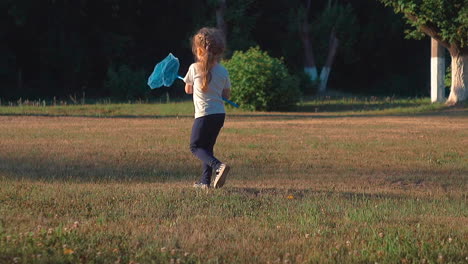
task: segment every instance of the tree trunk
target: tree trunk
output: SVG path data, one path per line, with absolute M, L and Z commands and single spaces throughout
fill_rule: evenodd
M 445 72 L 445 49 L 438 41 L 431 37 L 431 102 L 443 102 L 445 99 L 445 86 L 444 82 Z
M 299 30 L 303 46 L 305 58 L 304 65 L 304 72 L 309 76 L 310 80 L 315 81 L 318 79 L 318 73 L 314 58 L 313 53 L 312 45 L 310 37 L 309 30 L 308 14 L 310 10 L 311 0 L 308 0 L 306 6 L 305 10 L 305 14 L 302 21 L 299 22 Z
M 452 61 L 451 65 L 452 71 L 452 76 L 451 91 L 448 99 L 446 102 L 447 105 L 455 105 L 467 99 L 468 95 L 467 87 L 468 83 L 468 54 L 464 54 L 451 50 L 450 54 L 451 54 Z
M 316 81 L 318 77 L 317 66 L 316 68 L 315 60 L 313 54 L 312 46 L 310 38 L 308 32 L 305 30 L 309 27 L 306 26 L 302 26 L 307 28 L 302 32 L 302 38 L 304 53 L 305 54 L 304 69 L 305 73 L 307 74 L 312 81 Z
M 332 65 L 337 52 L 338 47 L 339 43 L 338 39 L 333 29 L 332 32 L 330 36 L 329 49 L 326 62 L 320 73 L 320 81 L 319 90 L 318 88 L 319 93 L 324 93 L 326 90 L 328 80 Z
M 226 1 L 228 0 L 219 0 L 219 5 L 217 9 L 216 10 L 216 16 L 217 28 L 221 30 L 223 32 L 225 40 L 227 37 L 227 27 L 225 21 L 225 14 L 227 6 Z

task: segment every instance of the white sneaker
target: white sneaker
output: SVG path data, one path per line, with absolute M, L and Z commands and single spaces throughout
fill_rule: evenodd
M 230 168 L 229 166 L 223 163 L 222 163 L 218 169 L 216 171 L 216 177 L 214 181 L 213 186 L 215 188 L 221 188 L 225 183 L 227 176 L 228 172 L 229 172 Z
M 197 182 L 197 183 L 194 184 L 193 187 L 199 189 L 209 189 L 210 185 L 209 187 L 209 184 L 206 184 Z

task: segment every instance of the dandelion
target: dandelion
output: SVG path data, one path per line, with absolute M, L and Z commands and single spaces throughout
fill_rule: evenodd
M 287 198 L 288 199 L 292 200 L 292 199 L 296 198 L 292 195 L 288 195 Z
M 450 237 L 448 239 L 449 244 L 450 243 L 454 240 Z

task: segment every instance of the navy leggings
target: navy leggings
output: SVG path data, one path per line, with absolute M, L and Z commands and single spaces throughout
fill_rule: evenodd
M 190 150 L 196 157 L 202 161 L 203 174 L 200 182 L 204 184 L 210 184 L 213 169 L 218 169 L 221 163 L 214 155 L 213 149 L 220 131 L 224 124 L 225 114 L 213 114 L 201 117 L 195 119 L 193 124 L 190 142 Z

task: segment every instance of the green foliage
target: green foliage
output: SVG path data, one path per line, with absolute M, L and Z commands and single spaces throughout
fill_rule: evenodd
M 331 32 L 334 32 L 340 42 L 339 49 L 343 54 L 347 61 L 352 61 L 356 55 L 353 49 L 356 41 L 359 30 L 359 26 L 355 15 L 353 9 L 350 4 L 346 5 L 335 4 L 335 5 L 328 7 L 321 13 L 315 19 L 310 27 L 312 31 L 312 35 L 314 38 L 314 43 L 318 43 L 317 57 L 320 64 L 324 64 L 329 47 L 329 41 Z
M 297 103 L 300 96 L 300 92 L 298 88 L 298 80 L 289 74 L 287 69 L 283 62 L 284 60 L 271 57 L 257 46 L 244 52 L 240 51 L 235 52 L 230 60 L 223 62 L 230 74 L 232 85 L 232 99 L 241 105 L 243 108 L 251 110 L 267 110 L 265 111 L 286 109 L 293 106 Z
M 248 13 L 255 1 L 251 0 L 239 0 L 235 1 L 229 1 L 225 19 L 228 26 L 228 43 L 230 47 L 234 47 L 238 50 L 244 50 L 256 44 L 253 37 L 252 32 L 255 27 L 257 19 L 257 15 Z
M 450 66 L 446 68 L 446 72 L 444 80 L 444 83 L 445 87 L 451 87 L 451 77 L 452 71 Z
M 135 99 L 144 97 L 149 92 L 149 88 L 147 88 L 146 84 L 147 74 L 142 70 L 133 70 L 128 66 L 124 64 L 118 67 L 109 67 L 107 74 L 107 79 L 105 83 L 106 88 L 110 91 L 112 96 L 116 98 L 123 99 Z
M 309 75 L 300 69 L 298 72 L 293 75 L 298 79 L 299 83 L 299 88 L 302 94 L 305 95 L 315 95 L 317 92 L 320 81 L 319 80 L 313 81 L 311 80 Z
M 85 91 L 87 98 L 109 97 L 109 89 L 105 87 L 109 65 L 128 64 L 150 72 L 157 61 L 171 52 L 179 57 L 181 64 L 181 74 L 193 60 L 188 39 L 199 27 L 216 25 L 216 9 L 219 5 L 219 0 L 167 1 L 140 0 L 136 1 L 59 1 L 7 0 L 0 3 L 0 96 L 4 100 L 16 100 L 20 98 L 38 99 L 67 98 L 71 94 L 81 94 Z M 339 13 L 332 3 L 326 16 L 321 14 L 327 9 L 327 1 L 312 1 L 309 17 L 314 53 L 317 65 L 321 66 L 326 54 L 331 27 L 335 26 L 340 44 L 330 83 L 337 89 L 344 89 L 348 92 L 373 94 L 374 80 L 380 81 L 394 74 L 404 74 L 408 78 L 417 80 L 417 90 L 427 91 L 425 86 L 426 74 L 422 71 L 415 72 L 410 69 L 422 69 L 428 54 L 421 51 L 424 43 L 414 44 L 401 40 L 403 20 L 377 1 L 332 1 L 341 5 Z M 299 36 L 298 19 L 306 14 L 297 14 L 296 10 L 300 10 L 305 0 L 274 1 L 260 0 L 227 1 L 225 20 L 228 30 L 227 43 L 228 47 L 227 58 L 236 50 L 246 50 L 252 46 L 259 45 L 273 57 L 283 57 L 290 72 L 298 72 L 303 69 L 303 48 Z M 358 21 L 359 31 L 355 36 L 350 30 L 342 30 L 353 22 L 344 18 L 348 13 L 345 2 L 351 4 L 353 12 Z M 466 26 L 466 7 L 460 7 L 463 14 L 454 19 Z M 341 13 L 344 24 L 330 23 Z M 171 99 L 179 96 L 180 89 L 171 89 Z M 319 17 L 330 20 L 316 25 L 315 20 Z M 357 40 L 350 41 L 342 34 L 348 34 Z M 185 23 L 178 23 L 181 17 L 189 17 Z M 150 93 L 156 97 L 162 90 Z M 408 56 L 415 58 L 406 64 Z M 462 27 L 460 32 L 467 32 L 466 27 Z M 23 89 L 17 89 L 20 83 Z
M 408 37 L 419 39 L 425 34 L 430 33 L 424 28 L 429 28 L 435 32 L 442 40 L 448 43 L 453 44 L 460 48 L 464 48 L 468 47 L 468 6 L 466 0 L 378 0 L 388 6 L 394 7 L 395 12 L 404 14 L 407 22 L 413 29 L 406 32 Z
M 227 27 L 227 40 L 228 46 L 227 55 L 231 55 L 232 50 L 245 50 L 252 46 L 256 45 L 252 32 L 255 28 L 258 16 L 258 11 L 253 8 L 256 1 L 252 0 L 237 0 L 235 1 L 228 1 L 226 11 L 225 9 L 224 21 Z M 220 5 L 220 0 L 208 0 L 208 6 L 213 14 Z M 208 23 L 209 25 L 216 26 L 216 16 L 212 16 Z

